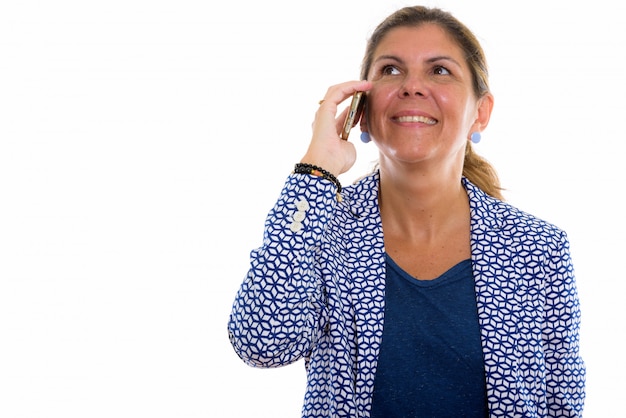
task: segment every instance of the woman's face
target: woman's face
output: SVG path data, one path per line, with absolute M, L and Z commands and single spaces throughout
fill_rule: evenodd
M 479 103 L 472 90 L 472 76 L 461 49 L 441 27 L 435 24 L 426 23 L 416 27 L 401 27 L 393 29 L 384 37 L 375 50 L 373 62 L 367 78 L 374 84 L 367 96 L 367 129 L 381 151 L 381 165 L 385 158 L 400 162 L 413 163 L 426 161 L 462 163 L 469 134 L 480 127 L 477 123 Z

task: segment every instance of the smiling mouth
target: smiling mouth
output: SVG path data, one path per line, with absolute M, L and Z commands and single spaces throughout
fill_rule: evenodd
M 437 123 L 437 120 L 435 119 L 430 118 L 422 116 L 401 116 L 394 119 L 398 122 L 405 122 L 416 123 L 414 122 L 424 123 L 429 125 L 433 125 Z

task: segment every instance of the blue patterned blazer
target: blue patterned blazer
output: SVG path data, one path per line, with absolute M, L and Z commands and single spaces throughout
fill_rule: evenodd
M 293 174 L 289 176 L 276 204 L 267 217 L 263 245 L 252 252 L 250 269 L 235 298 L 228 326 L 230 340 L 236 352 L 247 364 L 257 367 L 279 367 L 304 358 L 308 381 L 302 413 L 302 417 L 368 417 L 384 320 L 385 264 L 383 235 L 377 197 L 379 174 L 374 173 L 343 189 L 343 202 L 337 202 L 333 183 L 311 175 Z M 566 234 L 556 227 L 489 196 L 464 178 L 463 183 L 470 199 L 471 217 L 471 254 L 484 359 L 490 417 L 581 417 L 584 401 L 585 367 L 579 353 L 579 302 Z

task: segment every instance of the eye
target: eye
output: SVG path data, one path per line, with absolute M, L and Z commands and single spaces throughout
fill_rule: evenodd
M 448 69 L 442 66 L 435 66 L 433 70 L 434 74 L 439 75 L 450 75 L 451 73 Z
M 381 74 L 384 75 L 398 75 L 400 72 L 396 66 L 392 65 L 385 65 L 381 70 Z

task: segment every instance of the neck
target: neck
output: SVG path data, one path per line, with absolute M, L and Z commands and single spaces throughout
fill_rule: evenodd
M 381 180 L 379 198 L 381 215 L 384 226 L 387 230 L 402 231 L 409 236 L 419 234 L 422 239 L 431 237 L 454 226 L 460 221 L 465 222 L 469 220 L 469 207 L 468 198 L 461 182 L 461 174 L 460 170 L 440 171 L 426 171 L 417 169 L 413 167 L 387 167 L 381 163 L 380 176 Z

